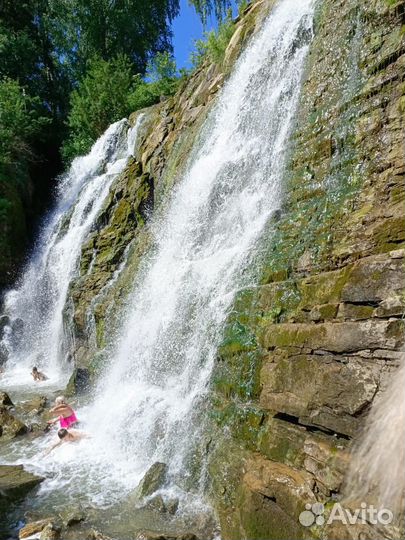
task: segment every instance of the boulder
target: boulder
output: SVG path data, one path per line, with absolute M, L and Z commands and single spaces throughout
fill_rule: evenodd
M 161 495 L 156 495 L 149 500 L 145 507 L 152 510 L 156 511 L 160 513 L 166 513 L 172 515 L 176 513 L 178 508 L 179 502 L 177 498 L 165 500 Z
M 26 524 L 23 528 L 20 529 L 19 534 L 19 539 L 24 539 L 30 537 L 35 534 L 41 533 L 43 529 L 53 521 L 51 517 L 37 521 Z
M 41 483 L 44 479 L 44 478 L 31 473 L 25 470 L 22 465 L 0 465 L 0 509 L 4 503 L 8 505 L 10 500 L 14 500 L 23 497 L 32 489 Z
M 75 368 L 71 376 L 65 392 L 66 395 L 71 396 L 77 394 L 83 393 L 89 389 L 90 379 L 90 374 L 88 368 L 83 368 L 77 367 L 79 368 Z
M 5 407 L 12 407 L 14 406 L 12 401 L 11 400 L 11 399 L 7 393 L 3 391 L 0 391 L 0 408 Z
M 166 464 L 160 462 L 156 462 L 150 467 L 146 473 L 138 486 L 137 491 L 138 495 L 142 497 L 147 497 L 151 495 L 164 485 L 166 478 L 168 468 Z
M 76 507 L 69 510 L 67 512 L 60 515 L 61 518 L 65 527 L 70 527 L 79 523 L 85 520 L 86 519 L 86 515 L 84 511 L 80 506 Z
M 40 535 L 39 540 L 57 540 L 59 539 L 61 535 L 61 531 L 60 527 L 59 527 L 52 522 L 50 522 L 43 528 Z
M 0 407 L 0 437 L 7 439 L 11 439 L 23 434 L 27 433 L 28 429 L 26 425 L 9 412 L 9 410 L 5 407 Z
M 47 405 L 48 401 L 46 397 L 40 395 L 20 404 L 20 407 L 24 412 L 34 414 L 41 414 L 45 409 Z

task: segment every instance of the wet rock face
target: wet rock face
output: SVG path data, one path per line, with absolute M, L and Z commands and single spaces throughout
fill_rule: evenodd
M 10 408 L 14 406 L 12 401 L 11 400 L 11 399 L 7 392 L 1 391 L 0 392 L 0 407 L 10 407 Z
M 23 497 L 44 480 L 43 478 L 25 471 L 22 465 L 0 465 L 0 513 L 9 509 L 10 502 L 19 499 Z
M 405 2 L 350 0 L 342 2 L 320 1 L 315 17 L 315 36 L 311 47 L 286 179 L 286 199 L 281 213 L 274 221 L 274 233 L 268 242 L 268 254 L 259 287 L 239 292 L 219 349 L 213 380 L 213 416 L 219 432 L 211 447 L 210 466 L 213 499 L 219 514 L 223 539 L 273 539 L 320 538 L 327 540 L 342 538 L 402 538 L 401 533 L 382 531 L 374 527 L 302 527 L 298 518 L 306 503 L 318 502 L 327 504 L 339 499 L 349 462 L 351 442 L 359 436 L 371 403 L 378 400 L 401 361 L 404 342 L 405 271 L 405 155 L 403 148 L 405 117 L 403 113 L 405 64 L 401 28 Z
M 42 532 L 51 522 L 52 524 L 52 519 L 44 519 L 29 523 L 20 529 L 19 534 L 19 539 L 25 539 Z
M 151 495 L 156 492 L 159 488 L 163 487 L 166 480 L 167 470 L 168 469 L 166 464 L 157 462 L 150 467 L 144 476 L 137 489 L 137 493 L 138 493 L 140 497 L 146 497 Z
M 0 407 L 0 435 L 1 439 L 12 439 L 20 435 L 27 433 L 28 427 L 20 420 L 11 413 L 7 407 Z

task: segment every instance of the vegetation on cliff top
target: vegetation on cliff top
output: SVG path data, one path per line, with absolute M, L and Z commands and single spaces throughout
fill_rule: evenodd
M 2 137 L 0 149 L 0 241 L 2 284 L 24 250 L 27 237 L 26 231 L 34 218 L 43 212 L 50 199 L 52 181 L 62 168 L 62 154 L 66 161 L 89 148 L 91 144 L 111 122 L 135 110 L 159 101 L 160 96 L 175 92 L 175 70 L 171 53 L 171 22 L 179 14 L 180 0 L 125 1 L 47 0 L 14 2 L 6 0 L 0 5 L 0 130 Z M 222 19 L 230 4 L 230 0 L 189 0 L 204 22 L 210 14 Z

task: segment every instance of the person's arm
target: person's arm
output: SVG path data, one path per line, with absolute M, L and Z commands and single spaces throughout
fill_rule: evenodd
M 58 422 L 59 418 L 60 417 L 57 417 L 52 419 L 46 422 L 48 423 L 46 424 L 53 425 Z
M 63 441 L 61 439 L 60 441 L 56 443 L 52 446 L 46 451 L 45 451 L 43 455 L 44 455 L 44 457 L 48 455 L 51 452 L 57 447 L 61 445 Z
M 63 415 L 63 413 L 68 413 L 69 417 L 72 413 L 72 410 L 70 406 L 64 404 L 62 405 L 57 405 L 50 409 L 50 412 L 57 413 L 55 414 Z

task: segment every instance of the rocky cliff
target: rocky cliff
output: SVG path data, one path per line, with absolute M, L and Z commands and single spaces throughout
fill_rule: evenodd
M 404 283 L 404 169 L 405 49 L 403 33 L 405 2 L 386 0 L 324 0 L 317 3 L 314 31 L 285 181 L 285 204 L 269 230 L 259 286 L 241 291 L 230 314 L 213 376 L 211 417 L 216 430 L 208 455 L 212 500 L 218 512 L 224 539 L 347 538 L 348 532 L 318 526 L 303 528 L 297 518 L 307 503 L 328 503 L 340 497 L 352 439 L 358 436 L 371 403 L 380 395 L 399 362 L 403 339 Z M 65 320 L 73 318 L 72 355 L 77 369 L 71 379 L 70 392 L 79 387 L 81 372 L 93 379 L 108 357 L 109 341 L 150 239 L 147 220 L 164 206 L 165 197 L 181 174 L 216 95 L 248 37 L 257 30 L 275 2 L 264 0 L 249 5 L 237 23 L 222 64 L 205 64 L 184 82 L 177 95 L 131 117 L 131 124 L 143 113 L 135 157 L 114 185 L 82 253 L 79 278 L 71 285 Z
M 284 209 L 269 235 L 267 255 L 260 286 L 241 292 L 230 317 L 214 375 L 214 420 L 222 433 L 211 455 L 212 490 L 219 510 L 224 538 L 329 538 L 335 540 L 356 537 L 381 538 L 381 532 L 358 526 L 348 529 L 314 526 L 310 529 L 301 526 L 298 518 L 306 503 L 328 503 L 341 497 L 344 475 L 348 466 L 350 442 L 360 434 L 370 404 L 378 397 L 400 361 L 404 327 L 404 165 L 404 2 L 349 0 L 342 2 L 325 0 L 317 5 L 314 38 L 311 48 L 287 173 Z

